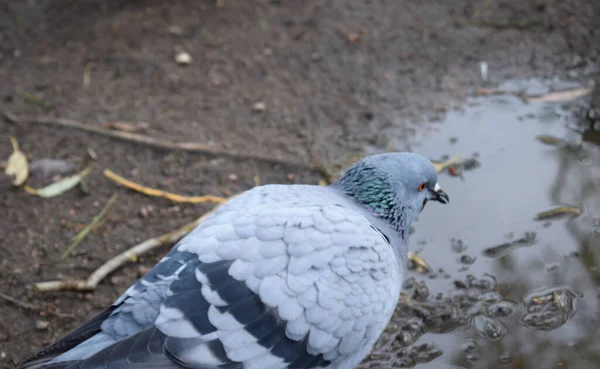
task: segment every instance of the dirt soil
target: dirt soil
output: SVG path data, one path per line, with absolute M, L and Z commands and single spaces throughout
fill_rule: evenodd
M 108 277 L 93 293 L 63 292 L 42 294 L 31 289 L 33 282 L 84 277 L 109 258 L 143 240 L 174 229 L 198 217 L 213 205 L 182 205 L 124 190 L 102 176 L 102 169 L 108 168 L 139 183 L 186 195 L 229 195 L 253 187 L 257 175 L 261 183 L 317 183 L 321 175 L 310 167 L 314 162 L 336 166 L 368 146 L 384 149 L 390 134 L 410 136 L 424 118 L 438 117 L 483 84 L 479 62 L 488 62 L 489 86 L 506 78 L 545 77 L 581 78 L 583 71 L 598 60 L 600 49 L 600 2 L 593 0 L 515 0 L 493 1 L 449 0 L 423 2 L 419 0 L 243 1 L 224 0 L 224 7 L 207 0 L 160 1 L 156 0 L 34 0 L 0 2 L 0 110 L 21 117 L 63 117 L 100 127 L 108 121 L 144 122 L 144 133 L 159 139 L 201 143 L 217 149 L 276 158 L 300 164 L 293 165 L 159 149 L 72 129 L 0 119 L 0 160 L 11 154 L 10 137 L 15 136 L 30 159 L 57 158 L 80 164 L 91 149 L 97 155 L 88 181 L 89 195 L 77 188 L 53 199 L 42 199 L 12 186 L 9 178 L 0 177 L 0 292 L 42 309 L 41 313 L 0 299 L 0 367 L 13 367 L 13 363 L 60 337 L 107 306 L 167 251 L 167 247 L 144 256 Z M 49 263 L 49 255 L 64 251 L 77 231 L 97 214 L 114 192 L 120 197 L 103 223 L 78 247 L 78 254 L 61 263 Z M 178 65 L 174 60 L 175 49 L 189 52 L 191 65 Z M 34 177 L 28 184 L 38 188 L 50 180 Z

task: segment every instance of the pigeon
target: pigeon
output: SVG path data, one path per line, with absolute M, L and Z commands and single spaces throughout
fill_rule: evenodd
M 319 368 L 348 369 L 356 367 L 370 351 L 389 321 L 398 302 L 407 260 L 409 231 L 412 222 L 430 200 L 446 204 L 450 199 L 437 182 L 437 173 L 431 161 L 419 154 L 403 152 L 370 155 L 350 166 L 340 178 L 329 186 L 272 184 L 255 187 L 230 199 L 183 238 L 150 270 L 104 311 L 58 341 L 20 363 L 18 369 L 167 369 L 186 368 L 209 369 L 298 369 Z

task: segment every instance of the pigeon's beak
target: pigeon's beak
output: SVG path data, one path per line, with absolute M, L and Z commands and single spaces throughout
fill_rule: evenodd
M 436 183 L 434 190 L 431 191 L 431 199 L 435 201 L 437 201 L 443 204 L 445 204 L 449 203 L 449 196 L 442 190 L 440 186 Z

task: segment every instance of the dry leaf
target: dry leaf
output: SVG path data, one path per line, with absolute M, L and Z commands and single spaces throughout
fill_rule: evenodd
M 25 190 L 29 193 L 42 197 L 47 198 L 57 196 L 69 190 L 74 187 L 81 182 L 83 178 L 88 175 L 91 170 L 91 166 L 72 176 L 66 177 L 41 189 L 35 189 L 25 185 Z
M 13 181 L 13 185 L 18 186 L 22 185 L 28 177 L 29 171 L 27 159 L 25 155 L 20 151 L 17 140 L 13 137 L 11 137 L 11 143 L 13 147 L 13 153 L 9 156 L 5 170 L 6 175 L 14 177 Z

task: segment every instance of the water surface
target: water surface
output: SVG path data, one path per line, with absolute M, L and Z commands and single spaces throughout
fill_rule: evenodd
M 436 344 L 443 353 L 431 362 L 417 364 L 418 369 L 462 368 L 510 368 L 535 369 L 600 367 L 600 310 L 598 306 L 600 279 L 600 148 L 592 143 L 582 141 L 581 133 L 576 132 L 577 122 L 570 110 L 573 103 L 525 103 L 516 96 L 495 96 L 473 99 L 464 111 L 451 111 L 444 120 L 425 132 L 418 132 L 407 148 L 434 159 L 460 152 L 463 159 L 476 157 L 481 167 L 462 172 L 462 177 L 440 174 L 440 183 L 451 199 L 450 205 L 429 204 L 414 225 L 416 230 L 411 239 L 411 249 L 423 257 L 437 274 L 434 278 L 414 272 L 408 275 L 426 281 L 431 297 L 440 292 L 447 296 L 460 292 L 459 284 L 470 274 L 478 278 L 488 274 L 497 280 L 497 290 L 506 304 L 516 307 L 511 316 L 490 318 L 490 303 L 472 313 L 471 322 L 444 334 L 426 333 L 416 344 L 429 343 Z M 577 217 L 566 216 L 547 220 L 534 220 L 536 213 L 561 205 L 580 206 L 585 212 Z M 559 145 L 547 145 L 535 139 L 539 135 L 551 135 L 566 141 Z M 485 328 L 500 330 L 499 336 L 485 336 Z M 521 243 L 508 244 L 523 237 L 530 237 Z

